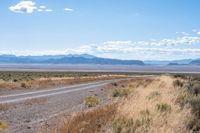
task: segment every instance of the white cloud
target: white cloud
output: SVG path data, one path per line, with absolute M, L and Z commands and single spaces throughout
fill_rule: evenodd
M 173 59 L 194 58 L 199 58 L 200 56 L 200 46 L 195 45 L 200 43 L 200 36 L 182 35 L 178 37 L 174 39 L 151 40 L 149 41 L 129 41 L 131 40 L 125 41 L 108 41 L 101 43 L 97 44 L 93 44 L 83 45 L 79 47 L 73 48 L 68 48 L 62 51 L 55 51 L 57 50 L 51 51 L 7 51 L 3 53 L 6 54 L 12 54 L 14 53 L 18 55 L 43 55 L 54 54 L 52 55 L 59 54 L 84 54 L 84 53 L 96 55 L 102 57 L 113 58 L 130 59 L 151 60 L 169 60 Z M 0 51 L 1 54 L 4 51 Z
M 68 12 L 73 12 L 75 10 L 70 8 L 65 8 L 64 10 Z
M 10 10 L 17 13 L 33 13 L 35 9 L 36 11 L 37 7 L 36 7 L 34 2 L 30 1 L 22 1 L 17 4 L 9 7 Z
M 39 12 L 43 12 L 45 10 L 41 9 L 36 10 Z
M 50 12 L 54 11 L 51 9 L 47 9 L 47 7 L 43 5 L 42 5 L 38 7 L 37 7 L 35 2 L 27 0 L 26 1 L 22 1 L 15 5 L 14 6 L 10 6 L 9 9 L 14 12 L 19 13 L 29 13 L 29 14 L 34 12 L 36 10 L 39 12 Z
M 54 10 L 50 9 L 45 9 L 45 12 L 52 12 Z
M 13 50 L 8 50 L 6 51 L 0 50 L 0 54 L 14 54 L 19 56 L 20 55 L 58 55 L 63 54 L 61 55 L 70 54 L 85 54 L 83 53 L 91 54 L 102 57 L 110 58 L 129 59 L 151 60 L 172 60 L 176 59 L 193 58 L 199 58 L 200 54 L 200 48 L 187 48 L 181 49 L 177 48 L 171 49 L 173 48 L 147 48 L 141 47 L 129 48 L 125 47 L 124 49 L 109 49 L 105 51 L 101 51 L 103 50 L 99 49 L 100 47 L 101 46 L 97 47 L 89 45 L 85 45 L 78 48 L 71 48 L 63 50 L 46 50 L 42 51 L 26 50 L 21 51 Z
M 53 10 L 52 9 L 48 9 L 47 7 L 43 5 L 44 6 L 39 6 L 38 12 L 52 12 Z
M 46 9 L 46 6 L 39 6 L 40 9 Z

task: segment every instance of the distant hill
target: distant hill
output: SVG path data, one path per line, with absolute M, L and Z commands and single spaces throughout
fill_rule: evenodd
M 155 60 L 150 60 L 144 61 L 145 64 L 154 65 L 171 65 L 173 64 L 176 65 L 174 64 L 178 65 L 176 64 L 182 65 L 186 65 L 191 64 L 189 63 L 193 61 L 193 59 L 184 59 L 182 60 L 165 60 L 155 61 L 157 60 L 153 61 Z
M 168 66 L 176 66 L 181 64 L 175 63 L 169 63 Z
M 196 59 L 198 60 L 194 60 L 189 63 L 192 65 L 200 65 L 200 59 Z
M 111 65 L 144 65 L 144 63 L 142 61 L 138 60 L 123 60 L 117 59 L 101 58 L 91 55 L 86 54 L 76 55 L 68 54 L 70 55 L 53 55 L 35 56 L 24 56 L 6 55 L 0 55 L 0 63 L 16 63 L 23 64 L 94 64 Z

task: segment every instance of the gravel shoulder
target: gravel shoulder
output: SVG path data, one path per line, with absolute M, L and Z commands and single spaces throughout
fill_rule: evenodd
M 103 84 L 102 86 L 94 87 L 84 90 L 74 91 L 57 95 L 47 96 L 48 97 L 35 98 L 22 101 L 18 102 L 1 104 L 0 107 L 1 111 L 0 112 L 0 120 L 4 120 L 8 123 L 9 131 L 11 133 L 33 133 L 38 132 L 39 127 L 46 121 L 62 114 L 63 113 L 65 114 L 83 110 L 87 109 L 87 107 L 83 105 L 83 99 L 87 96 L 96 96 L 100 101 L 100 105 L 105 104 L 109 102 L 109 99 L 107 95 L 109 90 L 103 89 L 102 90 Z

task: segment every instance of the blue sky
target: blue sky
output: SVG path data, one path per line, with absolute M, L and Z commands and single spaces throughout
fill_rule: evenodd
M 94 0 L 59 0 L 53 1 L 41 0 L 0 0 L 0 54 L 32 55 L 55 54 L 66 54 L 70 53 L 75 54 L 80 54 L 87 53 L 102 57 L 126 59 L 157 60 L 168 60 L 188 58 L 200 58 L 200 1 L 198 0 Z

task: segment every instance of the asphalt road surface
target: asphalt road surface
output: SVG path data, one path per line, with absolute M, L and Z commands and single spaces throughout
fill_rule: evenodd
M 0 96 L 0 120 L 4 120 L 8 123 L 9 131 L 11 133 L 33 133 L 38 132 L 38 127 L 41 123 L 59 115 L 63 113 L 69 113 L 86 109 L 86 107 L 82 104 L 85 97 L 90 95 L 94 95 L 98 97 L 103 104 L 109 101 L 107 96 L 108 92 L 102 90 L 101 88 L 105 85 L 109 83 L 118 81 L 119 79 L 116 80 L 107 80 L 103 81 L 93 82 L 58 88 L 47 90 L 34 91 L 24 92 L 13 94 L 4 95 Z

